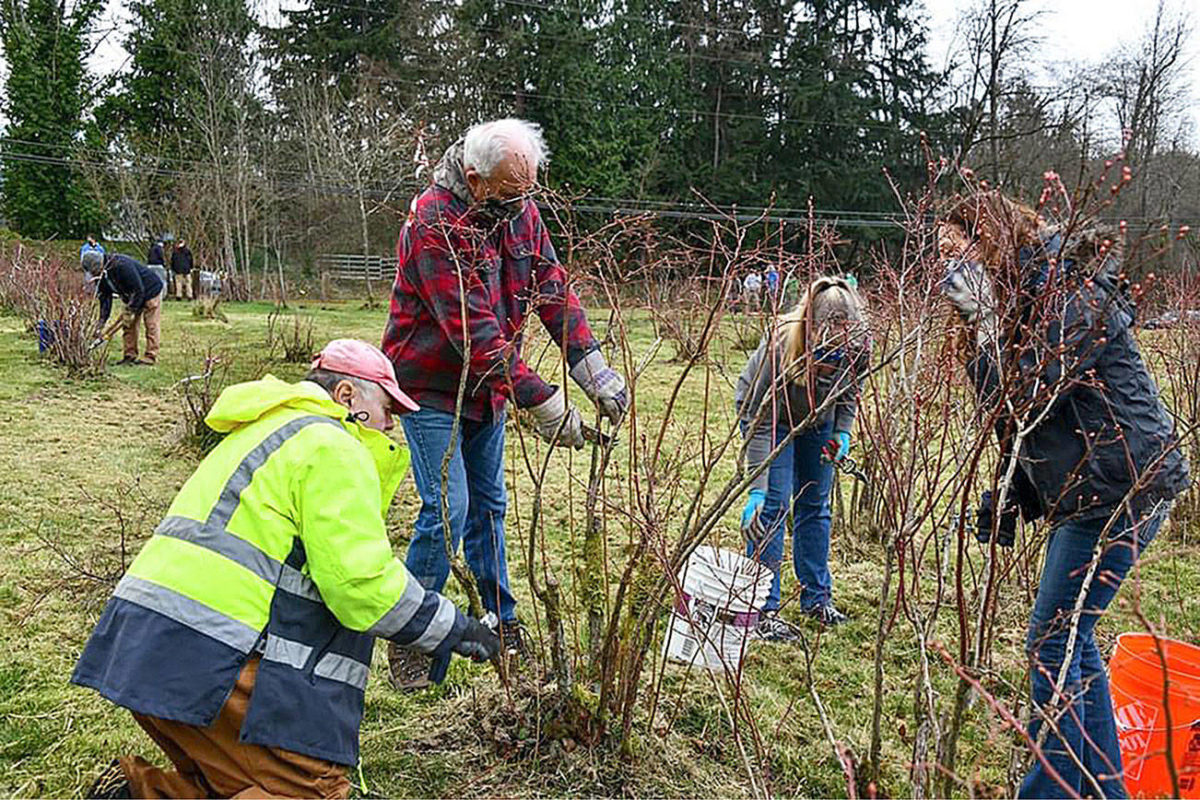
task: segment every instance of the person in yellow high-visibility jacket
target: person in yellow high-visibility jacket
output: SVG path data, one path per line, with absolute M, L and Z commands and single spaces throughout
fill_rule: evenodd
M 423 589 L 392 552 L 383 517 L 408 464 L 407 452 L 384 434 L 393 427 L 392 414 L 418 408 L 397 384 L 392 365 L 378 349 L 357 340 L 335 340 L 316 357 L 306 380 L 293 384 L 270 377 L 229 387 L 219 396 L 205 422 L 228 436 L 199 464 L 117 586 L 78 662 L 72 679 L 127 709 L 174 763 L 174 770 L 162 770 L 137 757 L 120 758 L 93 788 L 90 797 L 347 796 L 350 786 L 345 769 L 358 761 L 358 734 L 375 636 L 437 656 L 453 651 L 480 661 L 495 656 L 500 642 L 487 626 L 463 614 L 438 593 Z

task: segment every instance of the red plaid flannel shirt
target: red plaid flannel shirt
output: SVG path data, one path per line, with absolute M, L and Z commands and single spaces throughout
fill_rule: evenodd
M 508 225 L 479 222 L 466 203 L 441 186 L 433 185 L 414 199 L 397 245 L 398 266 L 382 348 L 394 365 L 399 386 L 420 404 L 453 414 L 463 362 L 464 327 L 458 267 L 466 297 L 466 333 L 470 341 L 470 363 L 462 410 L 465 418 L 475 420 L 499 419 L 509 397 L 521 408 L 536 406 L 551 397 L 554 390 L 521 359 L 522 327 L 528 312 L 534 309 L 572 367 L 597 345 L 577 297 L 567 288 L 565 271 L 559 263 L 535 203 L 527 202 L 523 214 Z

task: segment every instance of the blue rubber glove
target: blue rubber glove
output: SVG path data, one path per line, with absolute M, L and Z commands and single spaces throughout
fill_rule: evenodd
M 761 509 L 765 502 L 766 491 L 762 489 L 751 489 L 749 496 L 741 518 L 741 527 L 744 529 L 751 527 L 758 513 Z
M 849 433 L 842 431 L 836 431 L 826 443 L 822 450 L 822 454 L 826 461 L 840 462 L 849 454 L 850 446 L 850 437 Z

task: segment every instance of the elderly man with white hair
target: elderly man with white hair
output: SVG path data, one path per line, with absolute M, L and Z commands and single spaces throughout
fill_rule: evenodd
M 504 119 L 477 124 L 448 149 L 433 173 L 433 184 L 414 199 L 397 245 L 398 266 L 382 348 L 395 366 L 397 376 L 422 409 L 403 417 L 404 432 L 412 454 L 412 471 L 422 503 L 405 564 L 425 587 L 440 591 L 450 573 L 442 522 L 442 463 L 450 450 L 447 496 L 453 548 L 462 543 L 466 560 L 477 580 L 484 607 L 497 615 L 506 648 L 525 649 L 508 578 L 505 551 L 504 425 L 507 402 L 529 411 L 538 434 L 555 445 L 583 447 L 583 425 L 579 411 L 567 401 L 564 388 L 544 381 L 520 356 L 525 315 L 535 312 L 565 357 L 571 377 L 605 417 L 616 423 L 628 407 L 625 380 L 607 365 L 557 257 L 532 195 L 548 154 L 539 125 L 522 120 Z M 389 658 L 394 686 L 415 690 L 441 678 L 448 662 L 393 649 Z M 460 403 L 458 390 L 465 369 L 465 390 Z M 452 441 L 456 414 L 461 426 Z

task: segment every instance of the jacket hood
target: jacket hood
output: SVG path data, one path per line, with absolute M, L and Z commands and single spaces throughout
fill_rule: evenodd
M 289 383 L 268 375 L 262 379 L 238 384 L 226 388 L 219 396 L 205 419 L 206 424 L 217 432 L 226 433 L 257 420 L 272 411 L 281 407 L 288 407 L 341 420 L 347 414 L 346 409 L 334 402 L 325 390 L 316 384 L 308 381 Z
M 459 199 L 470 205 L 472 200 L 466 179 L 463 167 L 464 143 L 465 139 L 459 139 L 448 148 L 439 162 L 434 169 L 433 176 L 435 184 L 448 190 Z

